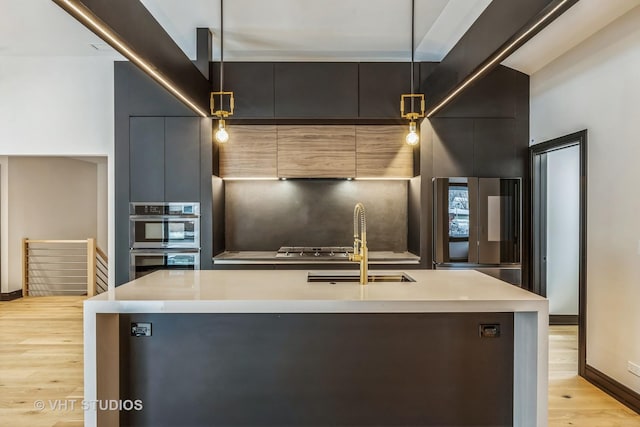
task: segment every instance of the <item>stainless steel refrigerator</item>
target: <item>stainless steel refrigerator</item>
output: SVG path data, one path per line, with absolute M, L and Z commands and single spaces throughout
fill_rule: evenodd
M 521 256 L 521 181 L 517 178 L 446 177 L 433 179 L 434 209 L 433 217 L 434 247 L 434 268 L 473 268 L 478 266 L 497 267 L 519 267 Z

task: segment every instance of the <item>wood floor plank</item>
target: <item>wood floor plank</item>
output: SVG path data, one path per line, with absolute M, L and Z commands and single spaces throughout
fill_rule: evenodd
M 565 326 L 555 325 L 549 327 L 549 427 L 563 427 L 568 426 L 577 427 L 640 427 L 640 416 L 582 378 L 577 375 L 578 365 L 578 355 L 577 326 Z
M 80 404 L 83 396 L 82 297 L 28 297 L 8 302 L 0 302 L 0 426 L 31 427 L 75 427 L 82 426 L 83 415 Z M 549 341 L 549 427 L 640 427 L 640 416 L 577 375 L 577 326 L 550 326 Z M 76 400 L 74 410 L 48 407 L 41 411 L 34 408 L 34 402 L 39 398 L 47 403 L 68 400 Z
M 82 305 L 85 297 L 28 297 L 8 302 L 0 302 L 0 426 L 59 427 L 83 426 L 83 413 L 81 407 L 83 392 L 83 340 Z M 74 408 L 57 406 L 57 401 L 75 401 Z M 35 400 L 43 400 L 46 406 L 42 411 L 34 407 Z

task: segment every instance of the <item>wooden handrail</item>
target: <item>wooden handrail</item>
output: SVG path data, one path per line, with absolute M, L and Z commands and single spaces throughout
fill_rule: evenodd
M 25 243 L 87 243 L 89 239 L 81 240 L 41 240 L 43 239 L 38 240 L 34 240 L 26 239 L 26 238 L 22 240 L 27 242 Z
M 88 298 L 96 294 L 98 265 L 97 256 L 100 256 L 104 261 L 105 265 L 108 261 L 108 257 L 101 249 L 96 246 L 96 239 L 90 238 L 83 240 L 38 239 L 34 239 L 22 238 L 22 269 L 23 295 L 26 296 L 30 295 L 29 283 L 30 261 L 30 244 L 86 244 L 86 289 Z M 41 247 L 39 248 L 33 248 L 33 250 L 46 250 L 61 251 L 69 248 L 60 247 L 51 247 L 47 248 Z M 49 256 L 45 254 L 35 255 L 39 258 Z M 67 255 L 59 255 L 56 257 L 63 257 Z M 79 246 L 74 249 L 81 249 Z

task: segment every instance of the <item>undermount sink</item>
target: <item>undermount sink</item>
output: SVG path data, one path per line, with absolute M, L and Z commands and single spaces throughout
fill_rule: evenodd
M 308 272 L 307 282 L 312 283 L 326 283 L 335 284 L 339 282 L 358 283 L 360 280 L 360 275 L 356 272 Z M 374 273 L 370 272 L 368 275 L 368 282 L 415 282 L 414 278 L 403 272 L 396 272 Z

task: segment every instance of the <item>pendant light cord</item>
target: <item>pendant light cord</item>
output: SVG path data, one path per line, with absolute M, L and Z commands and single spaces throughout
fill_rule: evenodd
M 414 38 L 414 33 L 415 17 L 414 19 L 415 11 L 415 0 L 412 0 L 411 3 L 411 66 L 410 77 L 411 79 L 410 83 L 411 91 L 412 96 L 414 93 L 414 42 L 415 36 Z M 414 113 L 414 100 L 411 96 L 411 112 Z
M 223 6 L 224 0 L 220 0 L 220 25 L 221 23 L 220 30 L 221 50 L 220 73 L 220 109 L 223 110 L 223 96 L 222 91 L 223 93 L 224 71 L 224 39 L 223 24 L 224 20 L 223 11 Z

